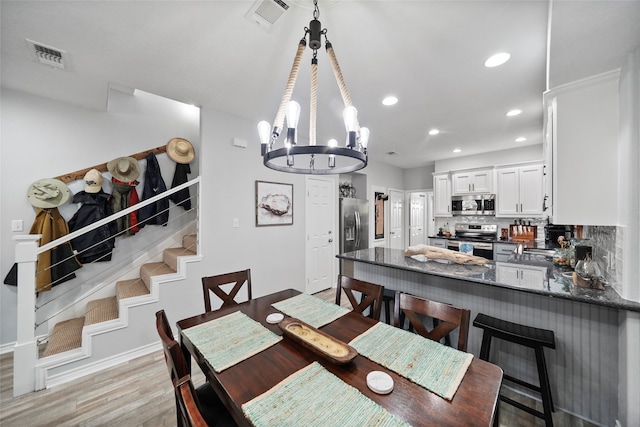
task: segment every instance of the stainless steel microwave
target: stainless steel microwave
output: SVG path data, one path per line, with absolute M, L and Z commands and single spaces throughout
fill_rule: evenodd
M 495 215 L 495 194 L 477 194 L 475 195 L 453 196 L 452 199 L 452 215 Z

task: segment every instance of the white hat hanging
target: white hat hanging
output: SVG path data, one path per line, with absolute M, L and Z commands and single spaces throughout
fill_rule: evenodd
M 55 208 L 64 204 L 70 199 L 70 192 L 65 183 L 57 179 L 48 179 L 41 179 L 33 183 L 29 188 L 27 194 L 29 201 L 34 207 L 47 209 L 48 208 Z
M 132 157 L 121 157 L 113 160 L 108 163 L 107 166 L 108 171 L 118 180 L 122 182 L 131 182 L 136 180 L 140 174 L 140 167 L 137 160 Z
M 175 138 L 170 140 L 167 146 L 166 150 L 168 157 L 177 163 L 185 164 L 190 162 L 194 159 L 195 155 L 195 151 L 193 146 L 188 140 L 181 138 Z
M 87 193 L 97 193 L 101 190 L 102 186 L 103 179 L 102 175 L 99 171 L 95 169 L 91 169 L 84 175 L 85 190 L 83 190 Z

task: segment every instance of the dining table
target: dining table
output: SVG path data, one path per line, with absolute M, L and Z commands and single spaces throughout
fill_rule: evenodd
M 275 306 L 304 294 L 297 290 L 288 289 L 250 300 L 246 302 L 197 315 L 177 322 L 182 348 L 188 362 L 192 357 L 239 426 L 264 425 L 257 414 L 262 403 L 272 409 L 304 396 L 308 400 L 334 399 L 328 408 L 319 403 L 311 405 L 316 414 L 303 414 L 317 420 L 328 420 L 315 425 L 332 425 L 335 416 L 344 416 L 355 411 L 369 411 L 375 409 L 403 425 L 420 426 L 491 426 L 496 416 L 503 371 L 497 366 L 462 352 L 469 362 L 461 374 L 461 378 L 453 395 L 445 398 L 397 372 L 359 353 L 349 361 L 337 363 L 284 334 L 280 324 L 266 321 L 268 316 L 280 312 Z M 350 309 L 316 329 L 340 342 L 349 344 L 377 326 L 389 326 Z M 211 354 L 217 340 L 234 339 L 238 342 L 244 338 L 234 338 L 233 323 L 229 327 L 217 322 L 237 322 L 237 329 L 259 328 L 249 333 L 257 339 L 264 331 L 270 340 L 239 360 L 226 363 L 215 359 Z M 367 384 L 367 375 L 375 370 L 389 375 L 393 381 L 392 391 L 385 394 L 374 392 Z M 320 385 L 306 384 L 312 389 L 296 389 L 291 381 L 311 367 L 319 369 L 326 377 Z M 303 417 L 294 411 L 283 425 L 299 425 L 294 417 Z M 263 397 L 278 392 L 280 401 L 258 401 Z M 223 328 L 230 328 L 222 336 L 209 340 L 215 331 L 221 332 Z M 216 328 L 205 329 L 209 325 Z

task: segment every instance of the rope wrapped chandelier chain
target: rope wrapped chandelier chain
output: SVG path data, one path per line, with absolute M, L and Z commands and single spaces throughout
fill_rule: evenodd
M 283 172 L 322 175 L 354 172 L 367 166 L 368 161 L 367 150 L 369 131 L 367 127 L 360 127 L 357 117 L 357 111 L 352 103 L 331 43 L 327 38 L 327 30 L 323 29 L 319 20 L 319 11 L 317 0 L 314 0 L 313 18 L 299 43 L 286 86 L 272 127 L 268 122 L 262 121 L 258 124 L 263 162 L 266 167 Z M 335 139 L 328 141 L 327 145 L 316 145 L 317 91 L 318 87 L 317 74 L 318 61 L 317 53 L 321 45 L 321 38 L 324 34 L 325 46 L 345 108 L 343 114 L 347 136 L 345 145 L 340 147 Z M 311 66 L 310 116 L 309 131 L 309 145 L 303 146 L 297 144 L 297 126 L 301 107 L 297 102 L 291 100 L 304 50 L 307 45 L 307 34 L 309 38 L 309 46 L 313 51 Z M 283 148 L 274 147 L 284 128 L 285 116 L 287 127 Z

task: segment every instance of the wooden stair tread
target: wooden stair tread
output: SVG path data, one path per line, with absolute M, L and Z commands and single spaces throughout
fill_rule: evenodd
M 183 256 L 192 256 L 197 254 L 193 251 L 184 247 L 179 247 L 175 248 L 168 248 L 163 251 L 163 260 L 165 264 L 166 264 L 175 271 L 177 271 L 178 259 Z
M 152 276 L 155 276 L 175 273 L 176 271 L 163 262 L 154 262 L 152 263 L 147 263 L 141 266 L 140 271 L 140 277 L 149 288 L 150 286 L 150 280 Z
M 70 319 L 56 324 L 50 336 L 45 350 L 41 356 L 45 357 L 82 347 L 82 331 L 85 321 L 85 317 L 80 317 L 78 318 Z
M 118 281 L 116 284 L 116 298 L 119 300 L 143 295 L 147 295 L 151 292 L 149 290 L 141 278 L 129 279 L 131 280 Z
M 183 247 L 188 249 L 195 253 L 197 253 L 197 234 L 191 234 L 189 235 L 185 235 L 183 238 L 182 243 Z
M 86 308 L 85 325 L 90 325 L 118 318 L 118 305 L 116 296 L 89 301 Z

